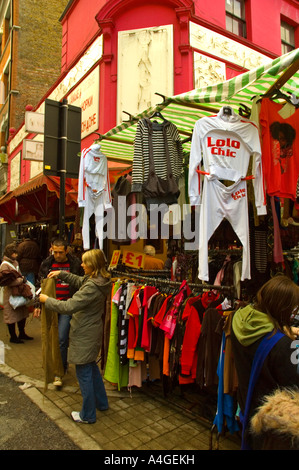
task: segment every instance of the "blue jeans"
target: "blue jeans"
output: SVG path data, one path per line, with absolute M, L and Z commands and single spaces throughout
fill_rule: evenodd
M 70 325 L 71 315 L 58 314 L 58 328 L 59 344 L 64 370 L 66 372 L 68 364 L 67 362 L 67 358 L 69 342 L 69 337 Z
M 87 364 L 76 365 L 76 373 L 80 388 L 83 400 L 82 408 L 80 414 L 81 419 L 90 423 L 96 422 L 96 409 L 103 411 L 108 409 L 108 400 L 100 371 L 95 361 Z
M 29 282 L 31 282 L 35 287 L 35 274 L 33 272 L 29 272 L 27 273 L 23 273 L 23 274 Z

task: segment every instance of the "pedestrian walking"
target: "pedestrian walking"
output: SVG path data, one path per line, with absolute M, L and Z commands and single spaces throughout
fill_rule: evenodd
M 4 254 L 2 262 L 0 266 L 1 285 L 4 285 L 3 302 L 3 321 L 7 324 L 11 343 L 22 344 L 26 340 L 32 340 L 33 338 L 27 335 L 25 331 L 26 320 L 29 315 L 28 307 L 25 305 L 13 308 L 9 301 L 11 295 L 21 294 L 24 293 L 25 285 L 25 280 L 21 273 L 17 259 L 18 255 L 17 246 L 14 242 L 6 246 L 4 250 Z M 19 333 L 17 336 L 16 327 L 17 323 Z
M 26 278 L 29 282 L 30 281 L 34 286 L 37 279 L 39 269 L 41 262 L 41 258 L 40 249 L 38 243 L 34 239 L 30 232 L 25 232 L 23 236 L 23 241 L 19 244 L 17 248 L 18 254 L 18 261 L 20 269 L 22 273 Z

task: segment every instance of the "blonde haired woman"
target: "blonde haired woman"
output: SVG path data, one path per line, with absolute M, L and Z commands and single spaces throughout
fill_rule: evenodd
M 102 378 L 96 362 L 101 346 L 103 326 L 102 317 L 105 305 L 105 301 L 110 289 L 110 276 L 106 269 L 106 260 L 103 252 L 97 248 L 84 253 L 82 257 L 82 266 L 85 273 L 83 277 L 63 271 L 53 271 L 47 276 L 50 278 L 57 277 L 78 289 L 71 299 L 60 301 L 43 294 L 40 295 L 40 302 L 45 304 L 46 308 L 56 311 L 61 314 L 71 315 L 70 329 L 69 362 L 76 365 L 76 372 L 83 400 L 81 412 L 73 411 L 71 415 L 74 421 L 84 423 L 94 423 L 96 419 L 96 408 L 102 411 L 108 409 L 108 401 Z

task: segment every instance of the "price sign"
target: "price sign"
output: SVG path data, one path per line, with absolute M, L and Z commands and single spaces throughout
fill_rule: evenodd
M 128 251 L 127 250 L 123 252 L 123 258 L 122 263 L 130 267 L 139 269 L 143 268 L 144 264 L 145 256 L 143 253 Z
M 120 250 L 114 250 L 112 256 L 111 261 L 109 267 L 110 268 L 112 269 L 116 267 L 118 264 L 119 259 L 121 252 Z

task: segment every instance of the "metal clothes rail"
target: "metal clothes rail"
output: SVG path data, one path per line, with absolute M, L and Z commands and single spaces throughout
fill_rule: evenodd
M 135 273 L 122 271 L 118 271 L 114 270 L 113 273 L 114 276 L 130 279 L 130 278 L 134 279 L 139 280 L 145 283 L 149 283 L 155 285 L 161 285 L 170 286 L 175 288 L 179 288 L 183 281 L 173 281 L 169 279 L 163 279 L 155 277 L 145 276 L 140 275 Z M 203 284 L 191 283 L 187 283 L 190 289 L 195 292 L 200 292 L 212 290 L 215 290 L 228 293 L 231 299 L 234 299 L 235 286 L 225 286 L 208 284 L 202 283 Z M 146 271 L 149 273 L 151 271 Z

